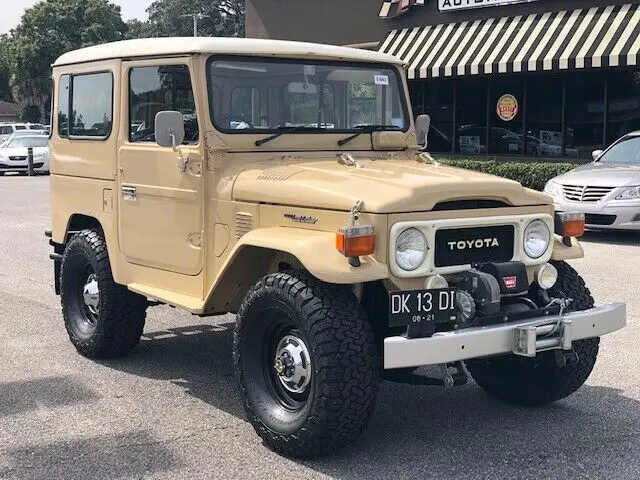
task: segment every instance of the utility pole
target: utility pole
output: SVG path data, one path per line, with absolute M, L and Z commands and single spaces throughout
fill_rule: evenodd
M 185 14 L 180 16 L 183 17 L 191 17 L 193 20 L 193 36 L 196 37 L 198 36 L 198 20 L 205 18 L 210 16 L 206 15 L 205 15 L 201 13 L 194 13 L 192 14 Z

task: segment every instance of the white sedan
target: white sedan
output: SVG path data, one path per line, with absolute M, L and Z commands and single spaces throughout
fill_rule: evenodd
M 48 136 L 42 135 L 37 135 L 27 136 L 25 135 L 14 138 L 0 149 L 0 175 L 4 175 L 5 172 L 18 172 L 23 173 L 28 171 L 28 148 L 33 147 L 33 168 L 35 173 L 49 173 L 48 144 L 49 140 Z

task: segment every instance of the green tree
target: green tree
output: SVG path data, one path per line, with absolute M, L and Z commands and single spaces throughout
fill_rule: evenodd
M 12 102 L 13 98 L 9 83 L 9 76 L 8 49 L 9 42 L 8 35 L 2 34 L 0 37 L 0 100 Z
M 137 19 L 132 19 L 127 22 L 126 27 L 125 39 L 132 39 L 147 38 L 154 37 L 153 29 L 150 23 L 145 21 L 141 21 Z
M 148 9 L 149 19 L 148 23 L 152 36 L 162 37 L 171 36 L 193 36 L 193 19 L 182 15 L 200 14 L 204 16 L 198 20 L 198 36 L 244 36 L 244 24 L 245 0 L 155 0 Z
M 121 17 L 120 7 L 107 0 L 45 0 L 26 10 L 19 25 L 12 31 L 9 38 L 6 58 L 11 74 L 10 83 L 14 97 L 24 111 L 32 116 L 34 109 L 25 107 L 38 107 L 42 121 L 48 121 L 51 93 L 51 64 L 62 54 L 71 50 L 101 43 L 123 39 L 127 28 Z

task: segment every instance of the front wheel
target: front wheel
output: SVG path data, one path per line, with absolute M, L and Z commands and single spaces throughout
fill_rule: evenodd
M 305 272 L 294 271 L 269 275 L 254 286 L 245 298 L 238 312 L 234 340 L 234 362 L 247 415 L 254 428 L 269 448 L 281 454 L 293 457 L 312 457 L 331 453 L 353 440 L 365 429 L 374 408 L 378 383 L 376 346 L 373 332 L 364 312 L 349 289 L 322 283 Z
M 569 363 L 560 367 L 556 360 L 556 352 L 550 351 L 542 352 L 534 358 L 528 358 L 511 355 L 468 361 L 466 364 L 476 383 L 490 395 L 506 403 L 521 406 L 535 406 L 548 404 L 564 398 L 574 393 L 584 384 L 594 368 L 599 350 L 599 338 L 592 338 L 574 342 L 573 347 L 578 359 L 577 363 Z M 584 281 L 572 267 L 565 262 L 555 262 L 554 266 L 558 269 L 559 276 L 557 285 L 549 292 L 553 297 L 565 296 L 574 299 L 568 310 L 575 311 L 585 310 L 593 307 L 594 301 Z

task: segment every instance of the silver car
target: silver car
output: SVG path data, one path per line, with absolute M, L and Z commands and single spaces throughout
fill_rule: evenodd
M 598 150 L 593 152 L 593 162 L 576 168 L 552 179 L 547 183 L 544 191 L 553 197 L 557 211 L 575 211 L 584 213 L 587 228 L 600 229 L 613 229 L 640 230 L 640 130 L 623 136 L 604 151 Z

